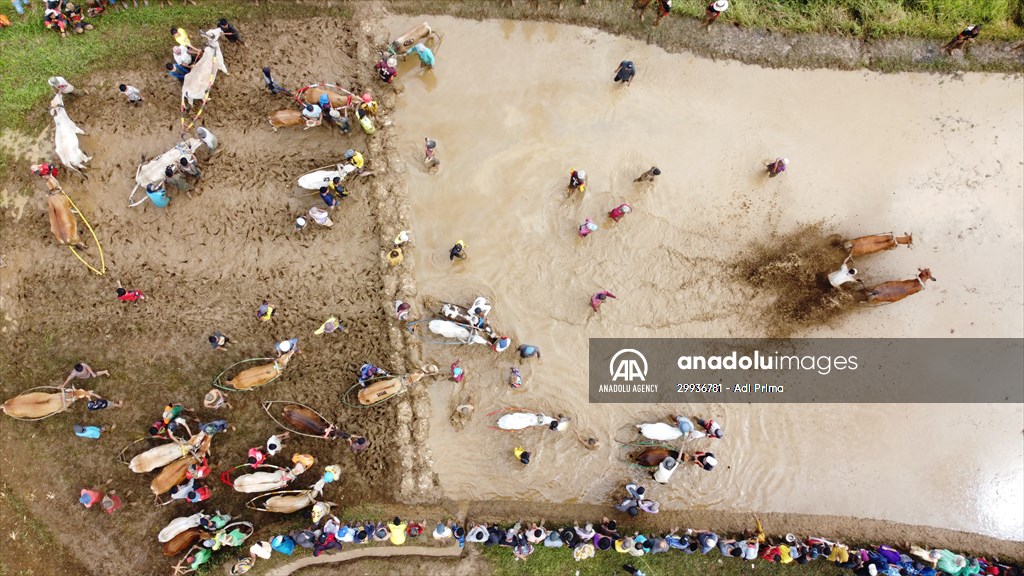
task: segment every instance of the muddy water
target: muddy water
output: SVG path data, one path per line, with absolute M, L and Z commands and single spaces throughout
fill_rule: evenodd
M 446 381 L 431 388 L 435 408 L 429 439 L 441 484 L 450 497 L 605 502 L 623 480 L 640 475 L 619 461 L 625 455 L 612 438 L 629 439 L 628 426 L 678 413 L 715 418 L 726 426 L 726 439 L 697 441 L 686 448 L 714 450 L 722 464 L 712 473 L 682 468 L 667 487 L 653 487 L 653 497 L 667 507 L 827 514 L 876 518 L 971 531 L 1024 541 L 1024 411 L 1018 406 L 880 405 L 590 405 L 587 401 L 587 337 L 754 336 L 767 334 L 757 294 L 731 280 L 726 268 L 750 244 L 819 219 L 844 237 L 894 230 L 914 233 L 915 250 L 902 249 L 858 262 L 866 282 L 912 277 L 919 266 L 929 266 L 940 282 L 896 306 L 860 311 L 800 336 L 859 337 L 1020 337 L 1024 332 L 1024 275 L 1018 264 L 1024 256 L 1022 191 L 1024 147 L 1024 93 L 1020 80 L 998 76 L 881 75 L 861 72 L 768 70 L 676 54 L 583 28 L 537 23 L 473 22 L 434 17 L 430 23 L 445 34 L 436 70 L 423 75 L 412 61 L 402 63 L 398 123 L 405 135 L 420 294 L 468 304 L 478 293 L 493 299 L 492 324 L 515 339 L 540 346 L 545 363 L 526 366 L 527 385 L 515 392 L 502 383 L 516 357 L 480 349 L 427 347 L 440 366 L 461 358 L 468 375 L 461 391 Z M 571 415 L 574 426 L 602 439 L 602 449 L 588 453 L 572 436 L 537 430 L 515 436 L 487 429 L 497 417 L 484 415 L 507 405 Z M 478 410 L 461 433 L 448 426 L 446 408 L 469 398 Z M 563 189 L 572 168 L 585 169 L 591 182 L 584 198 L 568 199 Z M 627 56 L 640 70 L 631 87 L 612 84 L 613 69 Z M 437 138 L 440 169 L 431 175 L 422 169 L 422 139 Z M 765 160 L 789 156 L 790 171 L 771 181 L 762 174 Z M 589 294 L 606 288 L 619 296 L 596 315 L 589 308 Z M 654 187 L 635 186 L 632 179 L 654 164 L 664 171 Z M 469 260 L 451 263 L 446 250 L 459 239 L 466 241 Z M 533 463 L 524 468 L 509 455 L 517 444 L 534 451 Z M 616 225 L 605 214 L 623 201 L 635 211 Z M 601 229 L 581 240 L 575 230 L 585 217 L 593 217 Z M 392 17 L 387 26 L 395 36 L 418 21 Z

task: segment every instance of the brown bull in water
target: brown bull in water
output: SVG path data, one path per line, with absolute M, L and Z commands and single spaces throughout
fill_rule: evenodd
M 930 280 L 937 281 L 932 276 L 929 269 L 924 269 L 919 269 L 919 275 L 914 279 L 906 280 L 890 281 L 874 286 L 865 288 L 865 293 L 867 297 L 867 302 L 872 303 L 887 303 L 896 302 L 925 289 L 925 281 Z
M 849 252 L 850 256 L 854 257 L 871 254 L 882 251 L 893 249 L 900 245 L 912 246 L 912 235 L 906 233 L 902 236 L 897 236 L 893 233 L 888 233 L 859 237 L 845 242 L 844 246 Z
M 670 457 L 678 461 L 680 452 L 661 447 L 650 447 L 633 454 L 633 459 L 637 465 L 648 467 L 655 467 L 661 464 L 661 462 Z
M 48 214 L 51 231 L 59 243 L 78 248 L 86 248 L 79 234 L 77 222 L 72 211 L 70 200 L 62 193 L 62 189 L 55 178 L 49 176 L 46 181 L 49 191 L 47 199 L 48 205 Z

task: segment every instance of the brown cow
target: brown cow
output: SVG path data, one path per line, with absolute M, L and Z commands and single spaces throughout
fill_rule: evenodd
M 878 285 L 865 288 L 868 303 L 889 303 L 899 301 L 911 295 L 924 290 L 926 280 L 937 280 L 932 276 L 929 269 L 920 269 L 917 278 L 909 280 L 888 281 Z
M 302 94 L 302 98 L 304 102 L 308 104 L 319 105 L 321 95 L 327 94 L 330 102 L 331 108 L 340 110 L 348 106 L 351 97 L 331 90 L 317 87 L 306 89 Z
M 903 245 L 912 246 L 912 235 L 907 233 L 903 236 L 897 236 L 891 233 L 865 236 L 846 241 L 844 246 L 852 257 L 861 256 L 895 248 L 899 245 Z
M 305 120 L 300 111 L 288 109 L 289 110 L 281 110 L 271 113 L 268 119 L 275 132 L 280 127 L 287 127 L 305 125 Z
M 679 459 L 679 452 L 660 447 L 650 447 L 642 450 L 636 453 L 632 456 L 636 464 L 646 467 L 656 467 L 664 460 L 669 457 Z

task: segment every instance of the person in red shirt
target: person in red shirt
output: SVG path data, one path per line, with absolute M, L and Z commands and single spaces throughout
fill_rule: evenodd
M 31 171 L 36 175 L 44 178 L 48 176 L 58 177 L 58 166 L 47 163 L 38 164 L 30 166 Z
M 623 203 L 615 208 L 609 212 L 609 217 L 615 222 L 617 222 L 623 217 L 631 212 L 631 207 L 627 204 Z
M 140 300 L 145 299 L 145 295 L 141 291 L 135 290 L 126 290 L 119 280 L 116 292 L 119 300 L 123 302 L 136 302 Z
M 672 0 L 658 0 L 657 5 L 657 17 L 654 26 L 659 26 L 661 20 L 669 14 L 672 8 Z
M 730 3 L 726 0 L 716 0 L 716 1 L 709 3 L 706 8 L 705 18 L 703 22 L 706 30 L 709 30 L 710 26 L 717 20 L 720 15 L 728 9 Z

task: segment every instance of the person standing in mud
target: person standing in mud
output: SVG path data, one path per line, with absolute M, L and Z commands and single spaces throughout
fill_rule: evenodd
M 388 57 L 390 58 L 380 60 L 374 67 L 380 79 L 390 85 L 397 76 L 397 71 L 395 67 L 397 66 L 397 60 L 393 57 Z
M 435 157 L 435 149 L 437 145 L 436 141 L 432 140 L 428 136 L 425 140 L 425 158 L 424 162 L 429 169 L 439 165 L 440 161 Z
M 637 183 L 644 182 L 655 182 L 655 177 L 661 175 L 661 170 L 657 167 L 653 167 L 642 174 L 633 181 Z
M 461 239 L 449 250 L 450 261 L 454 261 L 456 258 L 461 259 L 466 259 L 468 256 L 466 252 L 466 247 L 465 243 Z
M 520 356 L 520 364 L 524 360 L 530 358 L 536 358 L 542 365 L 541 353 L 538 346 L 523 344 L 517 350 Z
M 599 313 L 601 304 L 609 297 L 614 299 L 617 298 L 615 295 L 608 291 L 600 291 L 591 296 L 590 304 L 595 312 Z
M 292 92 L 282 87 L 273 79 L 270 67 L 262 67 L 262 75 L 266 87 L 273 95 L 282 94 L 288 96 L 292 96 Z
M 967 45 L 980 35 L 980 25 L 972 25 L 967 27 L 952 40 L 943 47 L 943 51 L 951 55 L 952 51 L 960 49 L 966 50 Z
M 789 160 L 786 158 L 777 158 L 775 161 L 768 164 L 767 167 L 768 177 L 774 177 L 786 171 L 788 164 Z
M 165 188 L 170 186 L 181 192 L 185 192 L 191 199 L 191 187 L 182 176 L 180 176 L 173 166 L 167 166 L 165 169 L 165 175 L 164 184 Z
M 608 213 L 609 217 L 616 223 L 627 214 L 631 213 L 632 209 L 627 203 L 623 203 L 613 209 Z
M 622 82 L 627 85 L 631 85 L 632 80 L 636 73 L 635 65 L 632 61 L 627 60 L 621 62 L 615 71 L 614 83 Z
M 705 16 L 703 22 L 706 31 L 710 29 L 710 27 L 718 18 L 718 17 L 728 9 L 729 5 L 728 0 L 717 0 L 710 3 L 706 8 Z
M 218 27 L 222 32 L 223 37 L 233 44 L 238 43 L 244 45 L 246 44 L 242 39 L 236 28 L 228 22 L 228 20 L 221 18 L 218 23 Z
M 566 190 L 570 193 L 577 192 L 585 192 L 587 175 L 585 171 L 581 170 L 577 170 L 573 169 L 570 174 L 570 179 Z
M 191 159 L 184 157 L 180 159 L 179 163 L 180 165 L 179 170 L 184 174 L 194 179 L 195 183 L 198 183 L 202 176 L 202 172 L 199 168 L 194 155 Z

